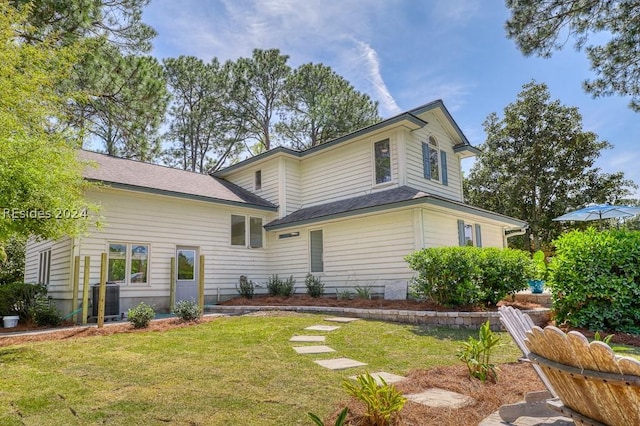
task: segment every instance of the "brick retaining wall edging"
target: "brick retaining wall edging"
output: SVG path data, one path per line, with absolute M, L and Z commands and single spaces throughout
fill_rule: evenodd
M 489 320 L 491 325 L 491 329 L 495 331 L 503 329 L 499 319 L 499 313 L 495 311 L 487 312 L 451 312 L 375 309 L 349 308 L 317 306 L 243 306 L 207 305 L 204 309 L 208 312 L 231 314 L 243 314 L 261 311 L 292 311 L 304 313 L 320 313 L 342 315 L 361 318 L 413 324 L 438 325 L 454 328 L 465 328 L 478 329 L 481 324 Z M 551 310 L 547 308 L 530 309 L 522 312 L 528 314 L 536 325 L 545 326 L 550 319 Z

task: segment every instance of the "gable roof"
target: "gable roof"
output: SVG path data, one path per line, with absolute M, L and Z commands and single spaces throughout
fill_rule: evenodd
M 217 203 L 249 207 L 273 211 L 277 210 L 276 206 L 264 199 L 225 180 L 207 175 L 134 160 L 125 159 L 83 150 L 77 152 L 79 160 L 91 163 L 83 170 L 83 176 L 89 180 L 102 182 L 112 187 L 117 188 Z
M 417 204 L 425 204 L 448 208 L 502 222 L 517 227 L 526 227 L 527 223 L 521 220 L 495 213 L 459 202 L 453 201 L 439 196 L 428 194 L 420 190 L 405 186 L 396 188 L 310 207 L 298 210 L 282 218 L 273 221 L 263 226 L 268 230 L 273 230 L 303 225 L 315 222 L 374 212 Z

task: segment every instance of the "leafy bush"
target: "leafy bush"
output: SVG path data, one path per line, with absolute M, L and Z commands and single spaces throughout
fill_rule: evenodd
M 59 311 L 50 301 L 47 296 L 41 295 L 34 299 L 32 306 L 29 309 L 29 313 L 33 321 L 40 326 L 59 326 L 62 322 L 62 318 Z
M 312 298 L 316 298 L 321 297 L 324 293 L 324 285 L 319 277 L 316 277 L 311 274 L 308 274 L 305 279 L 305 283 L 307 290 L 308 295 L 312 297 Z
M 253 281 L 249 280 L 245 275 L 241 275 L 239 281 L 239 286 L 236 286 L 236 290 L 238 291 L 239 295 L 248 299 L 252 299 L 254 295 L 255 286 Z
M 489 380 L 497 383 L 497 371 L 495 365 L 491 364 L 490 357 L 498 344 L 500 337 L 495 335 L 491 330 L 489 320 L 479 328 L 479 338 L 476 339 L 470 336 L 467 342 L 463 343 L 463 347 L 458 352 L 458 358 L 462 361 L 466 363 L 470 376 L 479 379 L 484 382 Z
M 7 258 L 3 260 L 0 252 L 0 285 L 16 282 L 24 280 L 25 255 L 26 245 L 26 237 L 15 236 L 10 238 L 4 243 L 4 248 L 0 244 L 0 249 L 4 249 Z
M 528 253 L 519 250 L 470 247 L 437 247 L 416 251 L 405 258 L 412 269 L 418 272 L 418 276 L 413 279 L 411 285 L 412 296 L 419 298 L 426 298 L 445 306 L 484 305 L 495 304 L 507 295 L 527 288 L 527 278 L 531 275 L 533 265 Z
M 363 375 L 358 376 L 357 380 L 357 384 L 344 380 L 343 385 L 348 394 L 362 401 L 367 407 L 366 414 L 372 426 L 384 426 L 393 424 L 396 415 L 403 407 L 407 400 L 394 386 L 385 382 L 384 379 L 380 378 L 381 383 L 380 386 L 368 371 Z
M 148 327 L 150 322 L 155 316 L 155 312 L 154 308 L 148 305 L 143 302 L 141 302 L 136 308 L 129 309 L 127 313 L 128 321 L 134 325 L 134 328 L 144 328 Z
M 45 285 L 16 282 L 17 283 L 0 284 L 0 316 L 9 315 L 18 315 L 24 322 L 32 319 L 30 310 L 35 304 L 36 300 L 40 297 L 46 297 L 47 290 Z
M 594 229 L 583 231 L 573 231 L 565 234 L 554 241 L 556 251 L 550 265 L 550 286 L 557 323 L 565 322 L 574 327 L 582 327 L 594 330 L 640 333 L 640 232 L 617 230 L 599 232 Z
M 286 280 L 281 280 L 278 276 L 278 274 L 273 274 L 269 279 L 266 285 L 268 290 L 269 295 L 274 296 L 290 297 L 294 292 L 295 280 L 292 275 Z
M 202 314 L 202 311 L 199 306 L 195 301 L 190 301 L 184 300 L 175 304 L 175 305 L 172 311 L 177 317 L 184 321 L 195 321 L 201 318 Z

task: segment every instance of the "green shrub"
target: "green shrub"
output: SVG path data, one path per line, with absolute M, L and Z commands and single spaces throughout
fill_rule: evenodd
M 357 298 L 370 300 L 372 298 L 371 294 L 371 290 L 369 286 L 359 287 L 361 286 L 356 286 L 355 290 Z
M 489 320 L 479 328 L 479 338 L 477 339 L 470 336 L 467 342 L 463 343 L 463 347 L 458 352 L 458 359 L 466 363 L 470 376 L 479 379 L 484 382 L 489 380 L 497 383 L 497 371 L 495 365 L 490 363 L 490 357 L 498 344 L 500 337 L 495 335 L 491 330 Z
M 348 394 L 358 399 L 366 405 L 366 415 L 369 419 L 371 425 L 378 426 L 393 425 L 398 412 L 402 409 L 407 400 L 394 386 L 385 382 L 384 379 L 380 378 L 381 383 L 380 386 L 368 371 L 363 375 L 358 376 L 356 384 L 346 380 L 342 383 Z
M 59 326 L 62 322 L 62 318 L 58 309 L 53 305 L 51 303 L 48 297 L 41 295 L 34 299 L 32 306 L 29 309 L 29 313 L 33 321 L 40 326 Z
M 14 282 L 16 283 L 0 284 L 0 316 L 9 315 L 18 315 L 22 321 L 28 321 L 32 319 L 30 309 L 35 305 L 35 301 L 40 297 L 46 297 L 47 290 L 45 285 L 24 283 L 20 282 Z
M 239 286 L 236 286 L 236 290 L 238 291 L 239 295 L 248 299 L 252 299 L 254 295 L 255 286 L 253 281 L 249 280 L 245 275 L 241 275 L 239 281 Z
M 128 310 L 127 315 L 128 321 L 134 325 L 134 328 L 144 328 L 148 327 L 151 320 L 155 317 L 155 313 L 154 308 L 142 302 L 136 307 Z
M 336 296 L 337 300 L 349 300 L 353 298 L 353 294 L 352 293 L 349 289 L 345 289 L 341 290 L 336 289 Z
M 274 296 L 290 297 L 294 292 L 295 280 L 292 275 L 286 280 L 281 280 L 278 276 L 278 274 L 273 274 L 269 279 L 266 285 L 268 290 L 269 295 Z
M 437 247 L 416 251 L 405 258 L 411 268 L 419 274 L 413 278 L 410 289 L 412 296 L 418 298 L 426 298 L 445 306 L 486 305 L 495 304 L 507 295 L 527 288 L 527 278 L 532 274 L 532 261 L 527 253 L 519 250 L 490 248 L 466 247 Z
M 308 274 L 305 279 L 305 283 L 307 290 L 308 295 L 312 297 L 312 298 L 316 298 L 321 297 L 324 293 L 324 285 L 319 277 L 316 277 L 311 274 Z
M 184 300 L 176 303 L 172 311 L 177 317 L 184 321 L 196 321 L 202 317 L 202 311 L 199 306 L 195 301 L 190 301 Z
M 573 231 L 565 234 L 554 241 L 556 251 L 550 265 L 550 282 L 548 286 L 551 290 L 556 318 L 559 324 L 565 322 L 574 327 L 583 327 L 594 331 L 599 330 L 640 334 L 640 231 L 615 230 L 599 232 L 592 228 L 585 231 Z

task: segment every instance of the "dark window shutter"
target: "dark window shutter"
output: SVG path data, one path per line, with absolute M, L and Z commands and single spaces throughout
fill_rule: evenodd
M 464 233 L 465 229 L 464 221 L 463 220 L 459 220 L 457 221 L 458 227 L 459 245 L 461 246 L 465 246 L 466 242 Z
M 318 230 L 309 232 L 310 238 L 310 272 L 323 272 L 323 235 L 322 230 Z
M 476 246 L 478 247 L 482 247 L 481 227 L 479 224 L 475 224 L 475 228 Z
M 440 151 L 441 159 L 441 168 L 442 184 L 444 185 L 448 185 L 448 181 L 447 160 L 447 155 L 445 151 Z
M 429 154 L 429 148 L 428 144 L 423 142 L 422 145 L 423 168 L 424 172 L 424 177 L 427 179 L 431 179 L 430 161 Z

